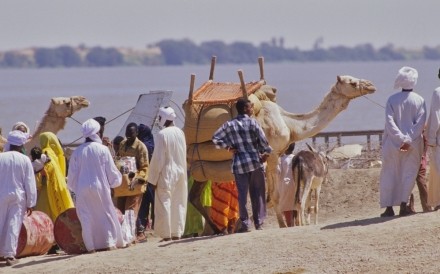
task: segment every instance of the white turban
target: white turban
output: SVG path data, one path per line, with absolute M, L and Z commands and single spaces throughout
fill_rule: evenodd
M 395 89 L 400 89 L 400 88 L 409 90 L 413 89 L 417 82 L 418 77 L 418 73 L 416 69 L 409 67 L 403 66 L 399 71 L 396 78 L 394 86 Z
M 161 107 L 159 110 L 158 116 L 161 117 L 159 124 L 163 127 L 164 126 L 166 121 L 174 121 L 177 116 L 176 115 L 174 110 L 170 107 Z
M 23 122 L 18 122 L 14 124 L 12 130 L 18 130 L 19 127 L 22 126 L 25 128 L 26 132 L 26 133 L 30 134 L 30 130 L 28 126 Z
M 7 141 L 10 145 L 21 146 L 25 144 L 28 138 L 28 136 L 27 134 L 22 132 L 23 131 L 16 130 L 14 130 L 8 133 Z
M 100 129 L 100 125 L 96 120 L 92 119 L 89 119 L 83 123 L 82 126 L 81 130 L 84 138 L 90 138 L 92 141 L 102 143 L 102 141 L 98 135 L 96 134 L 98 133 Z

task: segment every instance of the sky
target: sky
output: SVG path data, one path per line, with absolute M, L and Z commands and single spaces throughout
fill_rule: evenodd
M 378 48 L 390 43 L 397 47 L 416 49 L 426 45 L 432 47 L 440 45 L 438 14 L 440 7 L 440 0 L 411 1 L 407 0 L 222 0 L 40 0 L 0 0 L 0 51 L 33 47 L 56 47 L 62 45 L 76 46 L 82 44 L 90 46 L 143 48 L 165 39 L 178 40 L 188 38 L 197 44 L 208 41 L 219 40 L 229 44 L 236 41 L 249 42 L 257 46 L 262 42 L 268 42 L 273 38 L 283 38 L 285 47 L 292 48 L 311 49 L 317 40 L 322 40 L 321 46 L 325 48 L 342 45 L 351 47 L 362 44 L 369 43 Z

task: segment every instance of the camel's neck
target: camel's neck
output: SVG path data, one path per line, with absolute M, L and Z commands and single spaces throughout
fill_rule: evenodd
M 31 149 L 35 146 L 39 146 L 39 135 L 44 132 L 51 132 L 55 134 L 61 130 L 62 129 L 63 129 L 66 123 L 66 118 L 64 117 L 60 117 L 52 116 L 48 114 L 46 114 L 43 118 L 43 119 L 39 124 L 36 131 L 32 134 L 32 138 L 25 146 L 27 153 L 29 153 Z
M 295 114 L 284 112 L 284 119 L 291 132 L 291 141 L 302 140 L 314 136 L 329 124 L 336 116 L 339 113 L 347 107 L 350 99 L 337 93 L 334 86 L 331 91 L 326 96 L 319 106 L 311 112 L 304 114 Z

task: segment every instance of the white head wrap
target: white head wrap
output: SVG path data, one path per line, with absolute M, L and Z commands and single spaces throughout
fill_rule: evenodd
M 8 144 L 17 146 L 21 146 L 25 144 L 28 138 L 28 135 L 19 130 L 14 130 L 10 132 L 9 133 L 7 139 Z
M 12 128 L 12 130 L 18 130 L 19 127 L 22 126 L 25 128 L 26 132 L 26 133 L 30 134 L 30 130 L 28 126 L 23 122 L 20 121 L 20 122 L 15 123 Z
M 416 69 L 410 67 L 404 66 L 399 71 L 396 78 L 394 86 L 395 89 L 401 89 L 399 88 L 405 89 L 409 89 L 409 90 L 413 89 L 417 82 L 418 77 L 418 73 Z
M 102 143 L 102 141 L 98 135 L 96 134 L 98 133 L 100 129 L 100 125 L 96 120 L 92 119 L 89 119 L 83 123 L 82 126 L 81 130 L 84 138 L 90 138 L 92 141 Z
M 164 126 L 166 121 L 174 121 L 177 116 L 176 115 L 174 110 L 170 107 L 161 107 L 159 110 L 158 114 L 161 118 L 159 125 L 163 127 Z

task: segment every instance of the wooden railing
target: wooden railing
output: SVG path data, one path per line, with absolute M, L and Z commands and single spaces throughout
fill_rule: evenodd
M 366 130 L 362 131 L 347 131 L 329 132 L 325 132 L 319 133 L 312 137 L 311 136 L 312 140 L 314 146 L 316 146 L 317 140 L 317 138 L 324 138 L 324 141 L 328 149 L 330 142 L 330 138 L 336 138 L 336 142 L 338 146 L 342 146 L 342 137 L 366 136 L 367 150 L 368 154 L 371 151 L 372 147 L 372 136 L 378 136 L 378 140 L 380 145 L 382 144 L 382 140 L 383 130 Z

